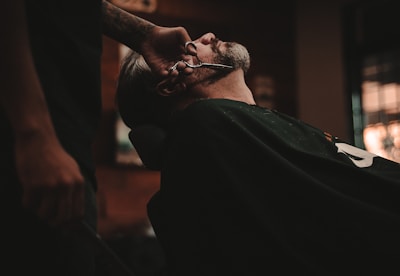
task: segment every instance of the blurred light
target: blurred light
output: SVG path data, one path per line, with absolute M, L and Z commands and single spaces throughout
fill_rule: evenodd
M 400 122 L 398 119 L 397 121 L 393 121 L 386 125 L 387 124 L 380 123 L 367 126 L 364 130 L 364 141 L 366 149 L 370 152 L 393 161 L 400 162 Z

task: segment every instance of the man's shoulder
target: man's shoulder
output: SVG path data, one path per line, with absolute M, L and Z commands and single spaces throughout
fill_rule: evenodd
M 244 102 L 236 101 L 228 99 L 220 98 L 203 98 L 205 99 L 200 99 L 194 102 L 188 106 L 186 110 L 198 110 L 202 109 L 213 110 L 220 110 L 226 108 L 231 108 L 236 106 L 245 104 Z
M 203 122 L 208 122 L 210 121 L 217 122 L 220 117 L 227 113 L 231 102 L 223 99 L 201 99 L 191 104 L 184 110 L 180 112 L 179 116 L 180 120 L 185 120 L 193 124 L 203 124 Z
M 202 120 L 211 120 L 216 121 L 220 118 L 243 114 L 247 112 L 246 108 L 251 108 L 251 106 L 243 102 L 227 99 L 218 98 L 216 99 L 201 99 L 195 102 L 190 105 L 184 110 L 185 116 L 190 116 L 193 120 L 199 116 Z

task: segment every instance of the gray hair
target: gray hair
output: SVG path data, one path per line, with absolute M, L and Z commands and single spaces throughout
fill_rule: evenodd
M 159 81 L 153 73 L 148 65 L 140 54 L 134 51 L 129 51 L 122 61 L 116 91 L 116 101 L 117 107 L 122 119 L 127 126 L 131 128 L 143 125 L 156 125 L 165 128 L 167 124 L 170 111 L 170 101 L 169 97 L 165 97 L 158 95 L 156 87 Z

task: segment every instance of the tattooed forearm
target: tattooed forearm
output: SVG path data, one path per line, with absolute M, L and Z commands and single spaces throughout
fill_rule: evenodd
M 140 50 L 140 46 L 144 39 L 146 35 L 155 25 L 152 23 L 123 10 L 105 0 L 102 0 L 102 13 L 103 29 L 103 33 L 121 43 L 122 43 L 135 50 Z

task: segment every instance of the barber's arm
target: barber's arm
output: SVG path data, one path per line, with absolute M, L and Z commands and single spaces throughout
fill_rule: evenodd
M 168 76 L 168 69 L 179 60 L 183 59 L 186 54 L 196 55 L 195 48 L 190 47 L 189 52 L 185 53 L 185 42 L 192 40 L 184 27 L 165 27 L 159 26 L 144 19 L 134 15 L 116 6 L 108 1 L 103 0 L 103 33 L 107 36 L 117 41 L 142 54 L 153 71 L 160 76 Z M 182 66 L 186 74 L 192 73 L 193 69 Z M 179 73 L 174 71 L 170 75 L 174 76 Z
M 12 127 L 15 139 L 15 147 L 16 167 L 23 194 L 22 203 L 27 209 L 51 224 L 62 224 L 76 219 L 80 219 L 83 215 L 83 180 L 77 164 L 62 148 L 57 138 L 54 130 L 40 82 L 38 78 L 32 58 L 26 23 L 24 1 L 20 0 L 3 1 L 0 11 L 0 36 L 4 39 L 0 44 L 0 81 L 2 85 L 0 95 L 0 107 L 5 113 Z

